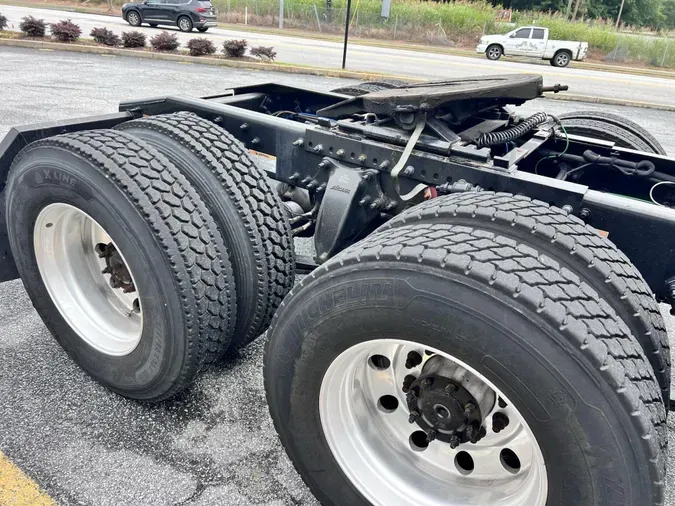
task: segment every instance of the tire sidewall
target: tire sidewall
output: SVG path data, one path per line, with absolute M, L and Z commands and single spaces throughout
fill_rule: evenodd
M 385 338 L 413 341 L 447 352 L 481 372 L 510 400 L 525 418 L 538 441 L 547 466 L 548 480 L 548 505 L 615 504 L 642 505 L 650 488 L 649 478 L 639 471 L 647 464 L 646 457 L 631 448 L 630 439 L 637 437 L 627 412 L 585 357 L 555 329 L 532 312 L 472 280 L 424 266 L 410 268 L 381 263 L 375 271 L 365 272 L 366 266 L 346 266 L 324 276 L 294 296 L 278 315 L 278 322 L 271 331 L 265 361 L 265 377 L 270 409 L 284 446 L 304 478 L 322 504 L 363 505 L 370 504 L 350 483 L 333 458 L 321 428 L 318 403 L 322 378 L 329 365 L 341 352 L 364 341 Z
M 168 382 L 172 384 L 178 377 L 187 352 L 183 337 L 185 323 L 177 296 L 178 291 L 172 281 L 175 277 L 146 220 L 117 188 L 90 163 L 65 150 L 50 146 L 29 148 L 18 156 L 10 175 L 7 191 L 7 213 L 10 244 L 23 283 L 33 303 L 47 327 L 67 353 L 88 373 L 116 392 L 140 398 L 152 398 L 158 395 L 157 385 Z M 33 240 L 35 220 L 45 206 L 59 202 L 69 204 L 87 213 L 103 227 L 119 248 L 129 266 L 138 287 L 144 323 L 140 342 L 134 351 L 124 356 L 112 356 L 101 353 L 89 345 L 70 327 L 54 304 L 44 284 L 36 262 Z

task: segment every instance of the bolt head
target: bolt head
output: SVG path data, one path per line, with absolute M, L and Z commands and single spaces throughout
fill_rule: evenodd
M 428 443 L 430 443 L 436 439 L 437 435 L 437 431 L 433 429 L 432 429 L 427 433 L 427 437 L 426 439 Z
M 419 414 L 417 411 L 411 411 L 410 415 L 409 416 L 408 422 L 411 424 L 415 423 L 418 419 L 420 415 Z
M 448 383 L 444 389 L 445 392 L 448 393 L 452 393 L 458 390 L 457 386 L 453 383 Z

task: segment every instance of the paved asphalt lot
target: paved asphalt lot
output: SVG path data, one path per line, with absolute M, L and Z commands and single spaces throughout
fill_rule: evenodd
M 429 79 L 522 72 L 543 74 L 547 84 L 563 83 L 571 86 L 571 92 L 581 95 L 589 95 L 666 104 L 675 104 L 675 80 L 669 79 L 596 71 L 572 66 L 562 69 L 553 68 L 546 62 L 533 59 L 525 62 L 507 59 L 495 62 L 483 58 L 475 59 L 453 55 L 417 52 L 392 48 L 350 45 L 348 57 L 348 69 L 399 74 Z M 282 62 L 337 68 L 341 65 L 343 48 L 340 43 L 322 40 L 315 40 L 272 34 L 260 34 L 247 32 L 243 29 L 239 31 L 211 28 L 207 34 L 179 32 L 176 27 L 160 27 L 177 34 L 182 44 L 191 38 L 206 35 L 220 47 L 223 40 L 235 38 L 248 40 L 251 46 L 256 45 L 274 46 L 278 53 L 278 60 Z M 133 29 L 120 17 L 2 5 L 0 11 L 9 18 L 10 28 L 17 30 L 22 16 L 33 15 L 51 22 L 70 18 L 82 28 L 83 34 L 87 37 L 93 27 L 105 26 L 117 33 Z M 151 28 L 146 25 L 139 29 L 150 37 L 159 32 L 160 28 Z
M 167 403 L 150 406 L 122 399 L 94 383 L 68 359 L 41 323 L 19 281 L 0 284 L 0 449 L 63 505 L 180 505 L 275 506 L 316 504 L 292 468 L 276 438 L 265 404 L 262 377 L 262 338 L 248 347 L 235 359 L 204 375 L 189 392 Z M 118 100 L 131 97 L 181 93 L 195 96 L 210 94 L 232 85 L 274 81 L 327 90 L 347 81 L 272 73 L 255 72 L 92 55 L 0 48 L 0 137 L 12 125 L 114 111 Z M 675 153 L 672 131 L 675 114 L 649 110 L 606 108 L 608 112 L 623 114 L 649 128 L 671 153 Z M 560 102 L 528 104 L 528 111 L 545 108 L 551 112 L 588 109 L 589 105 Z M 675 336 L 675 320 L 667 318 L 671 336 Z M 675 454 L 670 455 L 670 470 L 675 469 Z M 675 506 L 675 497 L 666 504 Z

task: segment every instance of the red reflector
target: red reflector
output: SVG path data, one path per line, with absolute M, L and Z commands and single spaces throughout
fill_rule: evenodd
M 206 12 L 209 10 L 206 8 L 198 7 L 200 8 L 196 8 L 196 11 L 201 13 Z

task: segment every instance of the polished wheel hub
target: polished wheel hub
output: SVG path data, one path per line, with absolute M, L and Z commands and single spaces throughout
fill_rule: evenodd
M 328 367 L 321 385 L 319 408 L 322 429 L 332 453 L 345 475 L 369 502 L 378 506 L 401 506 L 415 504 L 436 506 L 544 506 L 547 498 L 546 467 L 537 441 L 518 409 L 480 372 L 447 353 L 410 341 L 383 339 L 360 343 L 342 352 Z
M 426 362 L 421 376 L 409 385 L 404 384 L 403 388 L 406 392 L 406 399 L 409 411 L 409 423 L 415 423 L 427 433 L 426 441 L 429 443 L 437 439 L 450 445 L 453 449 L 463 443 L 476 443 L 486 435 L 486 429 L 482 427 L 483 419 L 479 403 L 461 382 L 444 376 L 444 372 L 457 376 L 460 368 L 455 367 L 440 356 L 434 356 Z M 490 398 L 494 404 L 494 394 Z M 489 394 L 482 391 L 483 395 Z

